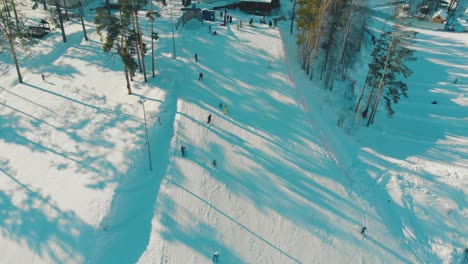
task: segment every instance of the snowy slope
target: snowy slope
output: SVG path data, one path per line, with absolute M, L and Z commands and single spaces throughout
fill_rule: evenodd
M 321 92 L 317 82 L 310 82 L 296 63 L 294 42 L 289 34 L 289 21 L 281 21 L 275 30 L 257 22 L 259 18 L 231 10 L 235 22 L 226 27 L 211 23 L 218 36 L 210 36 L 207 26 L 193 21 L 175 31 L 176 60 L 172 59 L 173 45 L 171 32 L 170 9 L 165 7 L 155 27 L 161 38 L 157 43 L 156 75 L 145 84 L 140 73 L 133 82 L 134 94 L 127 96 L 120 60 L 101 53 L 100 38 L 93 33 L 92 12 L 87 12 L 87 25 L 91 41 L 82 40 L 81 25 L 76 21 L 67 22 L 68 43 L 61 43 L 60 33 L 56 32 L 29 50 L 20 53 L 25 84 L 18 84 L 10 58 L 2 56 L 0 123 L 0 204 L 0 263 L 211 263 L 213 253 L 218 251 L 220 263 L 461 263 L 467 243 L 467 206 L 468 114 L 466 96 L 468 85 L 467 67 L 468 39 L 466 34 L 435 32 L 417 29 L 417 61 L 410 66 L 415 71 L 409 80 L 409 96 L 396 106 L 397 115 L 388 120 L 382 110 L 371 128 L 363 128 L 363 122 L 344 110 L 336 111 L 335 105 L 354 105 L 343 98 Z M 142 107 L 136 102 L 144 98 L 148 121 L 153 171 L 149 171 Z M 365 65 L 354 71 L 353 76 L 360 88 L 366 72 Z M 336 127 L 336 120 L 346 112 L 345 129 Z M 383 27 L 377 16 L 370 28 L 376 32 Z M 177 2 L 172 10 L 175 20 L 180 14 Z M 149 23 L 142 18 L 142 29 L 149 33 Z M 182 157 L 179 150 L 183 144 L 187 149 L 187 157 Z M 229 114 L 218 107 L 220 102 L 228 106 Z M 337 93 L 342 93 L 346 84 L 337 84 Z M 249 17 L 254 18 L 255 27 L 247 27 Z M 242 18 L 244 27 L 238 30 L 235 23 Z M 150 56 L 146 56 L 147 72 L 151 69 Z M 367 227 L 365 239 L 359 233 L 363 226 Z M 199 72 L 204 72 L 204 81 L 197 80 Z M 205 123 L 210 113 L 213 119 L 210 125 Z M 41 80 L 40 73 L 47 75 L 46 83 Z M 195 52 L 199 55 L 199 63 L 194 62 Z

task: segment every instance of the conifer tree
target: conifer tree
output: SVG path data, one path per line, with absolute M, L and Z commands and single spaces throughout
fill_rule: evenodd
M 389 117 L 393 117 L 394 111 L 392 107 L 392 103 L 397 104 L 402 96 L 407 97 L 407 92 L 408 88 L 406 83 L 401 80 L 401 78 L 408 78 L 413 72 L 406 66 L 406 62 L 416 60 L 413 56 L 414 52 L 409 46 L 415 33 L 410 31 L 405 31 L 396 24 L 391 31 L 383 32 L 379 40 L 377 41 L 376 46 L 372 54 L 373 59 L 369 66 L 369 73 L 366 80 L 367 85 L 372 89 L 368 96 L 368 104 L 365 106 L 367 111 L 372 104 L 371 112 L 366 126 L 368 126 L 373 123 L 378 106 L 383 95 L 385 102 L 385 109 Z
M 128 94 L 132 94 L 130 81 L 138 66 L 134 59 L 129 52 L 128 38 L 130 22 L 130 10 L 127 9 L 123 1 L 119 1 L 120 7 L 119 17 L 109 13 L 105 10 L 97 10 L 96 16 L 93 21 L 96 25 L 96 31 L 101 37 L 104 42 L 103 45 L 103 51 L 108 52 L 115 50 L 120 57 L 124 65 L 124 71 L 127 84 L 127 88 Z

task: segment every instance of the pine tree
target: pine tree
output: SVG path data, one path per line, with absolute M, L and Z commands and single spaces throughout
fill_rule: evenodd
M 127 88 L 128 94 L 132 94 L 130 82 L 138 66 L 134 59 L 131 55 L 129 51 L 128 38 L 130 22 L 130 14 L 131 10 L 127 9 L 125 4 L 119 1 L 120 7 L 119 17 L 112 14 L 110 16 L 107 10 L 97 10 L 96 16 L 93 21 L 96 25 L 96 32 L 101 36 L 101 40 L 103 40 L 103 51 L 108 52 L 115 50 L 120 57 L 124 65 L 124 71 L 127 84 Z
M 385 109 L 389 117 L 393 116 L 395 112 L 391 104 L 397 104 L 402 96 L 407 97 L 407 92 L 408 88 L 406 83 L 401 80 L 402 77 L 407 78 L 413 73 L 404 63 L 415 60 L 414 56 L 414 51 L 409 48 L 415 33 L 410 31 L 405 31 L 396 24 L 391 31 L 383 32 L 379 40 L 377 41 L 376 46 L 372 54 L 373 60 L 369 65 L 369 73 L 366 80 L 367 85 L 372 88 L 368 98 L 367 110 L 372 103 L 372 110 L 368 119 L 367 126 L 373 123 L 376 112 L 381 98 L 383 97 L 385 101 Z

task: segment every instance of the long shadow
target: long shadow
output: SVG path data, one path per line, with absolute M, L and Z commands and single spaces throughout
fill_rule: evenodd
M 220 101 L 229 105 L 231 110 L 228 117 L 217 116 L 253 138 L 260 138 L 276 153 L 298 153 L 293 144 L 301 146 L 305 143 L 312 145 L 317 142 L 303 118 L 293 95 L 286 76 L 282 75 L 278 82 L 272 83 L 266 69 L 264 75 L 252 73 L 250 67 L 242 67 L 244 57 L 269 57 L 268 53 L 260 49 L 229 49 L 229 40 L 219 40 L 216 45 L 212 43 L 205 44 L 214 46 L 212 57 L 221 57 L 220 61 L 207 61 L 200 65 L 188 65 L 182 68 L 180 74 L 186 76 L 194 75 L 201 66 L 207 71 L 205 80 L 201 83 L 193 82 L 195 89 L 201 89 L 201 96 L 178 88 L 178 97 L 200 109 L 211 113 Z M 277 156 L 258 150 L 259 146 L 250 146 L 246 140 L 247 136 L 241 136 L 212 128 L 213 133 L 223 141 L 230 142 L 239 149 L 238 155 L 255 163 L 258 168 L 224 168 L 219 166 L 220 174 L 227 176 L 219 178 L 228 188 L 230 192 L 240 196 L 248 196 L 257 209 L 264 210 L 272 209 L 280 215 L 313 233 L 314 226 L 339 239 L 347 236 L 347 230 L 337 224 L 332 225 L 326 221 L 328 215 L 335 215 L 343 224 L 356 226 L 361 224 L 353 215 L 359 215 L 361 209 L 330 189 L 322 190 L 325 186 L 312 180 L 310 173 L 326 178 L 330 177 L 330 184 L 334 182 L 339 183 L 338 170 L 326 171 L 331 165 L 322 155 L 323 163 L 315 164 L 306 161 L 301 155 L 321 157 L 319 153 L 301 148 L 300 154 L 293 154 Z M 177 172 L 172 180 L 184 189 L 185 176 Z M 190 116 L 190 113 L 178 113 L 183 117 L 199 126 L 201 122 Z M 195 157 L 203 156 L 204 150 L 193 145 L 191 148 Z M 224 61 L 236 69 L 236 76 L 229 76 L 229 67 L 221 67 Z M 300 196 L 315 206 L 298 202 L 289 192 Z M 259 83 L 267 83 L 271 86 L 258 89 L 257 83 L 245 83 L 254 78 Z M 267 65 L 255 61 L 249 63 L 265 69 Z M 351 208 L 352 214 L 343 213 L 340 207 Z M 185 143 L 190 139 L 182 134 L 177 136 Z M 184 57 L 192 57 L 192 51 L 184 50 Z M 195 162 L 201 167 L 206 168 L 206 161 Z M 314 206 L 321 209 L 327 213 L 312 210 Z M 274 62 L 279 65 L 281 59 L 273 58 Z M 219 152 L 217 145 L 208 147 Z M 288 165 L 283 165 L 283 158 L 287 160 Z M 281 196 L 281 201 L 271 198 Z M 276 185 L 280 185 L 288 190 L 281 189 Z M 279 124 L 285 129 L 277 129 Z M 285 140 L 291 145 L 284 145 Z M 295 257 L 291 256 L 294 261 L 298 261 Z M 206 199 L 198 195 L 198 199 Z M 298 168 L 293 167 L 294 162 Z
M 269 246 L 280 253 L 296 263 L 300 263 L 299 261 L 280 248 L 256 233 L 256 232 L 252 230 L 218 208 L 211 204 L 203 198 L 194 193 L 183 186 L 175 182 L 170 179 L 166 179 L 167 181 L 188 193 L 193 197 L 207 205 L 246 231 L 262 241 Z M 164 234 L 165 238 L 172 240 L 180 240 L 193 247 L 201 243 L 197 243 L 202 236 L 194 236 L 193 232 L 189 235 L 191 239 L 188 239 L 188 229 L 181 233 L 185 233 L 187 234 L 181 236 L 180 232 L 181 232 L 182 226 L 178 228 L 174 228 L 177 222 L 173 220 L 169 220 L 165 219 L 164 221 L 168 223 L 168 227 L 170 227 L 170 231 Z M 237 257 L 232 258 L 232 257 L 238 255 L 234 253 L 228 253 L 231 262 L 238 263 L 243 262 Z M 216 247 L 211 247 L 217 249 L 217 250 L 221 249 L 222 253 L 231 251 L 225 247 L 218 247 L 220 246 L 218 242 L 216 242 Z M 211 239 L 203 239 L 203 241 L 208 240 L 208 245 L 210 240 Z M 207 233 L 213 238 L 213 234 Z M 201 227 L 200 229 L 210 229 Z M 203 252 L 203 249 L 198 251 Z M 168 222 L 172 222 L 172 224 Z
M 163 107 L 165 111 L 157 113 L 161 119 L 161 123 L 156 122 L 148 128 L 151 149 L 153 154 L 152 163 L 153 171 L 148 171 L 146 152 L 146 146 L 144 155 L 140 154 L 132 169 L 128 171 L 117 180 L 118 185 L 106 216 L 100 226 L 101 232 L 97 240 L 97 246 L 90 259 L 89 263 L 136 263 L 146 249 L 150 239 L 154 210 L 161 183 L 166 173 L 170 155 L 170 140 L 172 136 L 176 107 L 175 97 L 168 95 L 165 100 Z M 151 121 L 155 117 L 149 117 Z M 130 247 L 128 241 L 132 241 Z M 136 95 L 141 98 L 141 95 Z
M 94 241 L 94 231 L 92 227 L 83 221 L 76 215 L 72 212 L 64 212 L 48 198 L 43 197 L 39 191 L 35 191 L 17 179 L 13 174 L 8 160 L 0 160 L 0 177 L 7 177 L 10 183 L 16 186 L 15 191 L 10 193 L 0 191 L 0 204 L 2 209 L 0 212 L 0 229 L 3 237 L 14 241 L 19 244 L 25 243 L 30 249 L 33 255 L 30 259 L 34 259 L 37 255 L 43 258 L 51 258 L 51 262 L 62 263 L 83 263 L 93 247 Z M 12 244 L 9 249 L 13 248 Z

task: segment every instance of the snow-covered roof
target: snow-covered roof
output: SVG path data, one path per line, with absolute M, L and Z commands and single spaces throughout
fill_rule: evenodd
M 38 18 L 27 18 L 24 22 L 24 26 L 29 26 L 34 27 L 43 26 L 44 24 L 48 24 L 48 22 L 42 19 Z
M 433 19 L 437 17 L 438 16 L 439 16 L 444 19 L 448 18 L 447 17 L 447 12 L 445 10 L 441 9 L 442 10 L 439 10 L 435 13 L 434 14 L 432 17 Z

